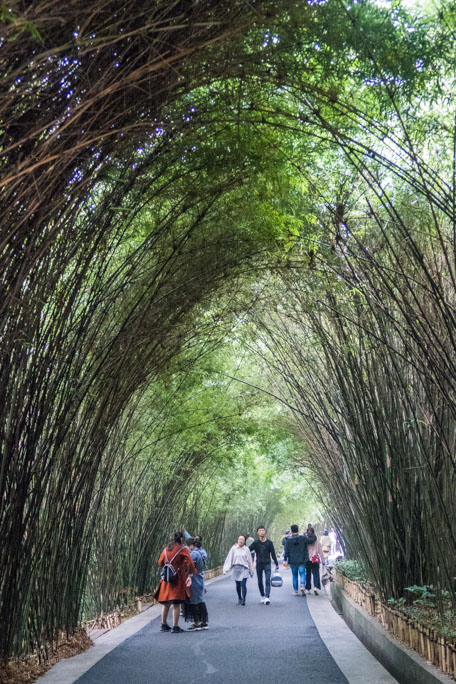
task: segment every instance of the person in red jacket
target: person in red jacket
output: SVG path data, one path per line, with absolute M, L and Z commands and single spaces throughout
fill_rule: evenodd
M 162 578 L 156 597 L 158 602 L 162 604 L 162 618 L 161 631 L 166 632 L 170 631 L 177 633 L 185 631 L 178 625 L 180 614 L 180 606 L 190 597 L 191 575 L 197 572 L 189 551 L 187 547 L 182 543 L 184 536 L 184 532 L 175 532 L 173 541 L 168 544 L 163 550 L 158 561 L 159 566 L 163 567 L 166 563 L 170 562 L 177 574 L 176 581 L 172 582 L 164 581 Z M 168 626 L 167 620 L 171 604 L 173 607 L 173 627 Z

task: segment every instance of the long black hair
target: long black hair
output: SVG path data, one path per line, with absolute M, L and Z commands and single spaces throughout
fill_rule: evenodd
M 179 531 L 174 533 L 173 537 L 173 541 L 171 541 L 168 545 L 168 550 L 171 550 L 176 543 L 181 544 L 184 537 L 184 533 L 183 531 Z

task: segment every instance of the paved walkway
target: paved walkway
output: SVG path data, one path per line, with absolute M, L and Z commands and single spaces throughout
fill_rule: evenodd
M 272 590 L 270 606 L 261 605 L 255 578 L 248 581 L 247 606 L 238 605 L 233 582 L 230 578 L 217 578 L 209 582 L 207 600 L 210 627 L 208 631 L 178 634 L 160 633 L 159 607 L 155 607 L 132 619 L 97 640 L 94 647 L 85 653 L 58 664 L 38 682 L 45 684 L 152 684 L 195 684 L 202 681 L 211 684 L 229 684 L 245 680 L 252 684 L 288 681 L 308 681 L 314 684 L 389 684 L 395 681 L 366 650 L 333 609 L 326 595 L 293 598 L 290 572 L 283 571 L 284 587 Z

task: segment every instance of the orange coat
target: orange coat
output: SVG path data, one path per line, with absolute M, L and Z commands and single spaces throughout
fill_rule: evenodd
M 172 564 L 177 571 L 178 577 L 177 581 L 173 583 L 165 582 L 161 580 L 157 599 L 159 602 L 178 601 L 184 601 L 190 597 L 190 587 L 186 587 L 186 580 L 188 576 L 197 572 L 197 569 L 194 564 L 189 551 L 187 547 L 181 544 L 174 543 L 171 550 L 165 547 L 160 556 L 158 563 L 161 568 L 166 564 L 165 553 L 165 549 L 169 563 L 179 548 L 181 549 Z

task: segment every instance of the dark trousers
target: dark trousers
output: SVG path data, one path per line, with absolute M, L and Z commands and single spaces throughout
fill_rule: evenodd
M 234 582 L 236 585 L 236 589 L 239 599 L 245 601 L 247 591 L 246 586 L 247 578 L 242 579 L 244 580 Z
M 271 564 L 258 564 L 257 562 L 256 570 L 258 582 L 258 586 L 261 596 L 269 597 L 270 593 L 271 581 Z M 263 584 L 263 572 L 265 577 L 265 587 Z
M 313 563 L 310 561 L 306 561 L 306 590 L 311 591 L 312 577 L 313 579 L 314 588 L 321 589 L 320 578 L 320 563 Z

